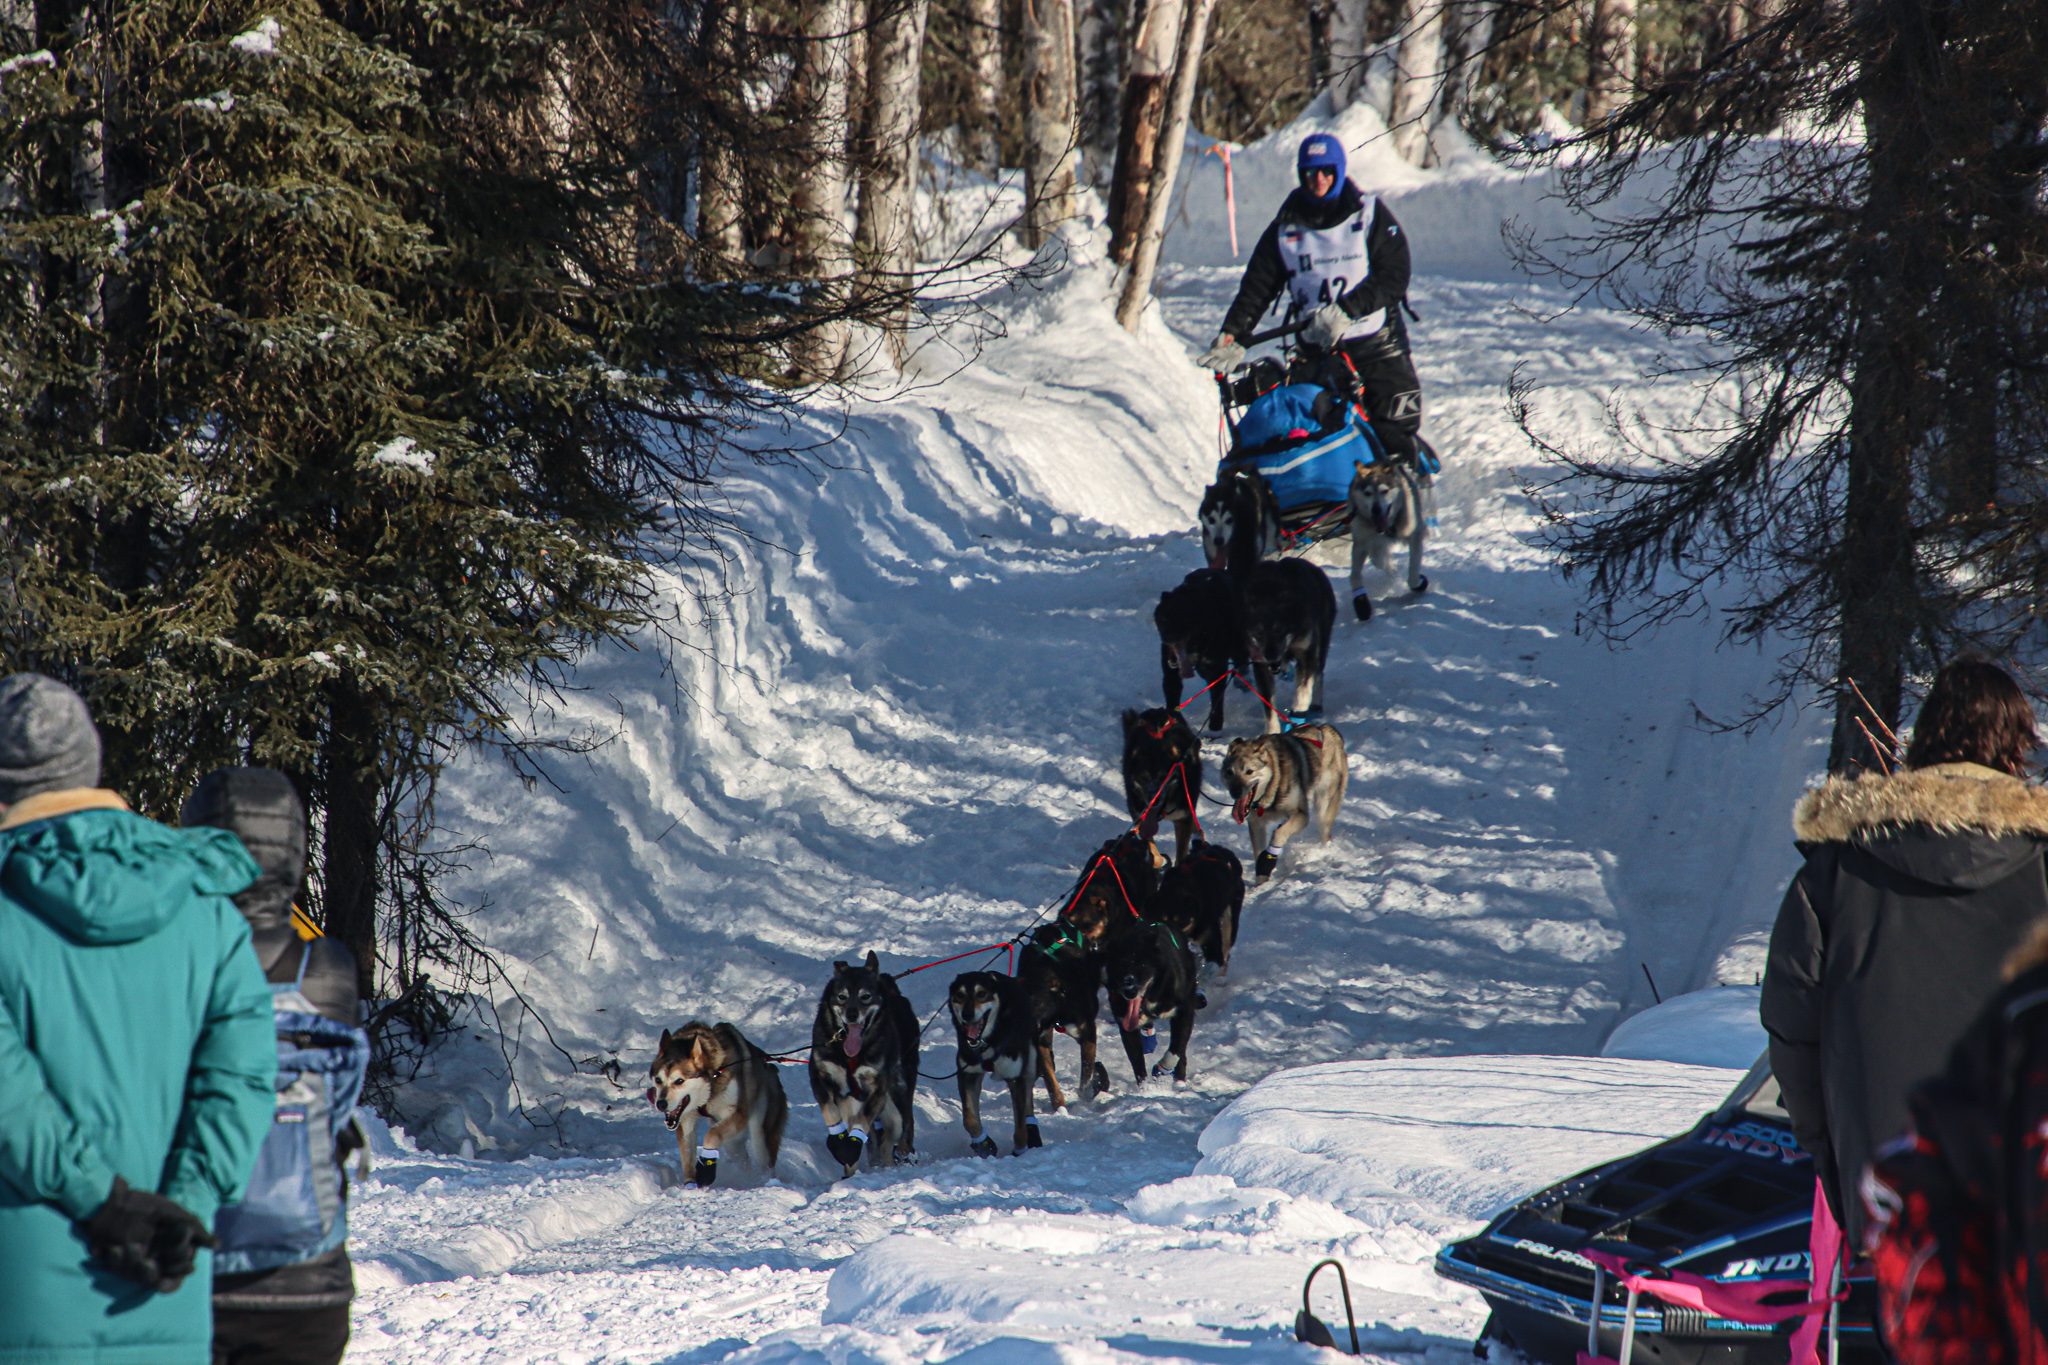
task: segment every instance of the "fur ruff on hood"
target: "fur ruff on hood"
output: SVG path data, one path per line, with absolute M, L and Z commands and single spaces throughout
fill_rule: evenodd
M 1994 836 L 2025 835 L 2048 837 L 2048 790 L 1975 763 L 1951 763 L 1894 773 L 1831 778 L 1805 794 L 1796 805 L 1792 821 L 1795 838 L 1802 844 L 1841 843 L 1908 826 L 1925 826 L 1939 833 L 1975 831 Z

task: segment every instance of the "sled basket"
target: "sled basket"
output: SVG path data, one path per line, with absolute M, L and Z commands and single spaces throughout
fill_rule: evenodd
M 1347 499 L 1356 463 L 1372 463 L 1385 457 L 1368 423 L 1333 393 L 1316 384 L 1288 384 L 1273 388 L 1254 399 L 1235 422 L 1233 448 L 1221 463 L 1219 474 L 1246 467 L 1259 473 L 1272 490 L 1285 518 L 1307 511 L 1319 512 Z

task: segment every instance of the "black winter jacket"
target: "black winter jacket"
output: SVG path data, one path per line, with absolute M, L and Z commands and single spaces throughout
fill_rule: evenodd
M 260 867 L 258 880 L 234 900 L 250 924 L 252 945 L 269 981 L 275 984 L 298 980 L 303 960 L 302 992 L 319 1013 L 352 1026 L 361 1024 L 356 963 L 348 948 L 326 937 L 303 940 L 291 920 L 291 906 L 303 879 L 307 860 L 307 828 L 303 807 L 287 777 L 273 769 L 235 768 L 211 772 L 184 803 L 181 824 L 222 827 L 238 835 Z M 347 1304 L 354 1296 L 352 1268 L 345 1245 L 328 1255 L 268 1271 L 215 1276 L 213 1301 L 220 1308 L 286 1310 Z
M 1788 888 L 1773 930 L 1760 1010 L 1784 1104 L 1853 1246 L 1861 1245 L 1865 1215 L 1852 1194 L 1874 1150 L 1906 1127 L 1908 1091 L 1941 1068 L 1951 1048 L 1999 982 L 2000 963 L 2048 907 L 2048 792 L 1976 764 L 1947 764 L 1893 774 L 1831 779 L 1802 798 L 1794 813 L 1794 833 L 1807 861 Z
M 1334 226 L 1360 211 L 1364 193 L 1348 178 L 1335 200 L 1325 204 L 1300 187 L 1291 192 L 1254 247 L 1236 297 L 1227 312 L 1220 331 L 1240 340 L 1251 331 L 1287 286 L 1288 274 L 1280 253 L 1279 236 L 1284 227 L 1295 224 L 1319 231 Z M 1388 309 L 1387 336 L 1396 338 L 1405 334 L 1397 313 L 1410 285 L 1411 260 L 1406 236 L 1382 199 L 1376 205 L 1367 240 L 1369 274 L 1339 300 L 1350 317 L 1360 318 L 1380 308 Z

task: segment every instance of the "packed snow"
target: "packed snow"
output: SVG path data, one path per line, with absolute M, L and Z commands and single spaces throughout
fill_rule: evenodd
M 1502 219 L 1551 213 L 1535 183 L 1468 159 L 1429 175 L 1396 165 L 1365 128 L 1346 125 L 1355 177 L 1384 191 L 1415 242 L 1415 337 L 1431 436 L 1446 458 L 1424 597 L 1382 583 L 1375 620 L 1339 623 L 1326 700 L 1350 752 L 1351 792 L 1329 845 L 1297 840 L 1281 878 L 1250 896 L 1228 984 L 1212 984 L 1194 1030 L 1191 1081 L 1134 1083 L 1110 1034 L 1111 1095 L 1042 1118 L 1044 1149 L 985 1162 L 969 1155 L 950 1080 L 920 1086 L 917 1164 L 838 1179 L 801 1066 L 783 1068 L 792 1119 L 773 1179 L 730 1157 L 712 1190 L 684 1187 L 672 1139 L 639 1092 L 658 1033 L 692 1018 L 731 1021 L 772 1052 L 802 1047 L 830 964 L 874 948 L 893 971 L 1002 942 L 1053 908 L 1088 854 L 1123 828 L 1117 712 L 1160 701 L 1152 603 L 1200 561 L 1192 515 L 1218 450 L 1215 388 L 1188 358 L 1209 339 L 1237 281 L 1221 222 L 1191 186 L 1153 310 L 1135 338 L 1116 327 L 1098 240 L 1072 233 L 1066 270 L 980 300 L 1004 327 L 976 358 L 937 342 L 918 354 L 907 394 L 799 414 L 767 444 L 823 444 L 830 469 L 747 468 L 725 485 L 730 511 L 754 535 L 725 566 L 677 565 L 661 583 L 702 650 L 650 637 L 592 654 L 535 729 L 570 744 L 534 783 L 475 757 L 451 772 L 441 809 L 450 834 L 478 843 L 459 885 L 537 1017 L 497 1000 L 515 1065 L 485 1027 L 439 1053 L 412 1096 L 408 1131 L 378 1130 L 375 1171 L 355 1188 L 355 1361 L 1072 1361 L 1312 1359 L 1290 1334 L 1304 1272 L 1326 1255 L 1348 1263 L 1370 1360 L 1462 1362 L 1485 1314 L 1476 1296 L 1429 1273 L 1435 1249 L 1532 1187 L 1684 1128 L 1732 1087 L 1754 1035 L 1726 992 L 1678 1033 L 1729 1029 L 1719 1051 L 1673 1061 L 1656 1028 L 1633 1060 L 1596 1056 L 1620 1022 L 1665 996 L 1735 981 L 1724 949 L 1755 937 L 1795 864 L 1787 814 L 1820 756 L 1818 723 L 1794 715 L 1749 735 L 1709 732 L 1698 715 L 1735 715 L 1773 659 L 1718 651 L 1713 621 L 1685 622 L 1619 653 L 1585 630 L 1575 592 L 1551 573 L 1520 481 L 1531 452 L 1505 412 L 1511 374 L 1539 380 L 1553 432 L 1594 441 L 1608 397 L 1676 422 L 1699 401 L 1683 381 L 1646 379 L 1660 346 L 1613 313 L 1553 314 L 1563 298 L 1517 278 L 1498 244 Z M 1298 128 L 1233 156 L 1247 249 L 1284 182 Z M 951 975 L 999 952 L 904 978 L 920 1018 L 936 1016 Z M 951 1074 L 951 1029 L 939 1018 L 924 1036 L 926 1071 Z M 1207 832 L 1250 858 L 1223 805 L 1203 804 Z M 1257 728 L 1256 700 L 1230 697 L 1229 734 Z M 988 1095 L 983 1114 L 1007 1124 L 1008 1097 Z

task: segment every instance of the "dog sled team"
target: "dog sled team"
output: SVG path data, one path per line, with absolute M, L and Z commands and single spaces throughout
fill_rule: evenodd
M 1098 1059 L 1098 1018 L 1105 999 L 1136 1082 L 1150 1074 L 1185 1081 L 1204 966 L 1226 979 L 1247 892 L 1240 858 L 1201 835 L 1202 742 L 1182 710 L 1207 694 L 1206 730 L 1221 734 L 1232 680 L 1251 688 L 1264 708 L 1261 734 L 1230 740 L 1222 764 L 1233 820 L 1249 826 L 1255 884 L 1274 877 L 1290 840 L 1310 828 L 1329 841 L 1349 776 L 1343 735 L 1323 720 L 1323 683 L 1337 616 L 1336 595 L 1323 568 L 1285 553 L 1348 534 L 1353 614 L 1371 619 L 1365 565 L 1391 577 L 1393 551 L 1405 543 L 1409 592 L 1427 591 L 1422 565 L 1438 461 L 1419 433 L 1421 399 L 1401 317 L 1408 280 L 1407 244 L 1389 210 L 1345 178 L 1342 146 L 1318 134 L 1299 149 L 1300 184 L 1260 241 L 1217 341 L 1198 361 L 1216 373 L 1233 442 L 1197 512 L 1206 564 L 1162 595 L 1153 614 L 1161 645 L 1163 706 L 1122 713 L 1122 774 L 1132 827 L 1088 859 L 1058 918 L 1010 941 L 1023 946 L 1014 975 L 981 969 L 957 975 L 948 992 L 960 1113 L 973 1153 L 994 1157 L 1002 1146 L 982 1121 L 983 1085 L 992 1077 L 1009 1089 L 1012 1154 L 1041 1146 L 1034 1104 L 1040 1083 L 1055 1111 L 1068 1103 L 1051 1044 L 1059 1031 L 1079 1046 L 1078 1087 L 1090 1097 L 1109 1091 L 1109 1069 Z M 860 963 L 836 962 L 817 1005 L 806 1063 L 829 1154 L 846 1173 L 905 1161 L 914 1151 L 921 1026 L 897 981 L 870 951 Z M 661 1038 L 646 1095 L 676 1135 L 682 1171 L 693 1186 L 713 1184 L 726 1146 L 740 1141 L 757 1170 L 774 1168 L 790 1110 L 776 1059 L 727 1024 L 691 1023 Z M 1255 338 L 1245 333 L 1284 291 L 1300 324 Z M 1246 342 L 1295 335 L 1291 358 L 1243 365 Z M 1292 698 L 1284 716 L 1275 699 L 1282 673 L 1292 673 Z M 1169 822 L 1175 831 L 1170 863 L 1153 838 Z M 1163 1022 L 1166 1051 L 1148 1067 Z M 1203 692 L 1182 699 L 1197 676 Z

